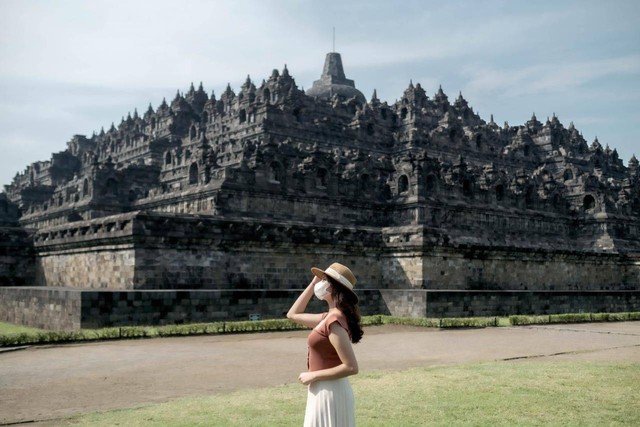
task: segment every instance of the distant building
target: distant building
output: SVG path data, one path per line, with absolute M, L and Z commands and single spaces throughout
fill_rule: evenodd
M 441 88 L 430 98 L 420 84 L 411 83 L 394 105 L 381 102 L 374 92 L 369 102 L 345 75 L 339 53 L 328 53 L 322 75 L 304 94 L 284 67 L 256 86 L 248 76 L 237 95 L 230 86 L 218 97 L 194 86 L 168 103 L 123 118 L 119 125 L 88 137 L 76 134 L 50 161 L 32 163 L 6 187 L 6 197 L 0 199 L 0 218 L 5 226 L 1 247 L 21 248 L 0 267 L 0 282 L 6 286 L 35 284 L 46 288 L 0 288 L 15 303 L 61 286 L 87 292 L 90 308 L 78 318 L 72 326 L 245 318 L 250 315 L 279 316 L 290 295 L 275 292 L 306 285 L 309 266 L 340 260 L 354 267 L 368 310 L 407 315 L 445 316 L 637 309 L 640 279 L 640 172 L 634 156 L 626 168 L 615 150 L 594 141 L 589 145 L 572 123 L 566 128 L 555 115 L 541 123 L 534 114 L 524 125 L 510 126 L 480 119 L 460 93 L 452 104 Z M 175 314 L 175 300 L 167 301 L 165 313 L 148 309 L 146 319 L 138 316 L 156 297 L 142 290 L 201 290 L 200 298 L 211 307 L 215 290 L 255 292 L 244 307 L 235 296 L 214 310 L 194 306 Z M 107 306 L 94 289 L 109 290 L 139 303 L 127 315 Z M 3 302 L 0 314 L 10 321 L 15 310 Z

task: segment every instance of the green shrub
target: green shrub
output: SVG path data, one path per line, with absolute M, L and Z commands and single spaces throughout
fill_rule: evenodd
M 86 340 L 84 331 L 42 331 L 44 332 L 39 332 L 33 335 L 28 338 L 27 343 L 49 343 L 66 342 L 79 341 Z
M 142 338 L 149 337 L 153 335 L 151 332 L 151 328 L 146 327 L 134 326 L 125 326 L 119 328 L 120 336 L 122 338 Z
M 121 328 L 113 327 L 106 328 L 91 330 L 84 330 L 91 333 L 97 340 L 116 339 L 121 338 Z
M 593 321 L 631 321 L 640 320 L 640 312 L 621 312 L 619 313 L 598 313 L 592 314 Z
M 364 316 L 361 318 L 361 322 L 362 326 L 375 326 L 382 325 L 383 323 L 383 315 L 371 315 L 369 316 Z
M 498 318 L 486 318 L 482 317 L 478 318 L 471 317 L 469 318 L 444 318 L 440 319 L 440 328 L 481 328 L 493 326 L 496 326 L 498 322 Z
M 287 319 L 268 319 L 270 320 L 250 321 L 244 321 L 228 322 L 224 323 L 223 333 L 237 333 L 252 332 L 275 331 L 305 329 L 305 327 L 297 324 Z
M 591 322 L 591 313 L 568 313 L 566 314 L 555 314 L 549 315 L 549 323 L 572 323 Z
M 261 328 L 260 330 L 265 331 L 276 331 L 291 330 L 304 329 L 304 327 L 293 322 L 287 319 L 271 319 L 259 321 Z
M 632 312 L 628 313 L 625 314 L 628 314 L 628 319 L 625 320 L 628 320 L 633 321 L 640 320 L 640 312 Z
M 4 335 L 0 335 L 0 346 L 13 346 L 27 344 L 31 342 L 30 340 L 33 338 L 33 333 L 26 333 L 8 334 Z
M 409 326 L 424 327 L 439 327 L 439 319 L 423 318 L 413 318 L 403 317 L 389 316 L 385 316 L 382 320 L 384 324 L 389 324 Z
M 194 324 L 172 325 L 165 325 L 156 328 L 156 334 L 161 337 L 172 336 L 197 335 L 222 333 L 224 330 L 224 322 L 217 322 L 215 323 L 202 323 Z
M 596 322 L 619 321 L 625 321 L 629 319 L 629 313 L 591 313 L 591 321 Z
M 511 325 L 519 326 L 523 325 L 544 324 L 549 323 L 549 316 L 547 315 L 542 316 L 542 315 L 516 315 L 508 317 L 510 321 Z
M 76 331 L 47 331 L 39 330 L 16 333 L 0 334 L 0 347 L 36 344 L 43 344 L 112 339 L 122 339 L 214 334 L 298 330 L 306 328 L 287 319 L 268 319 L 256 321 L 221 322 L 177 325 L 167 325 L 155 327 L 145 326 L 128 326 L 97 329 L 87 329 Z M 512 325 L 522 325 L 609 321 L 627 321 L 640 320 L 640 312 L 628 312 L 626 313 L 594 313 L 560 314 L 540 316 L 511 315 L 508 319 L 495 317 L 447 318 L 438 319 L 430 318 L 413 318 L 381 315 L 363 316 L 362 321 L 363 327 L 388 324 L 438 328 L 476 328 L 500 326 L 508 322 Z

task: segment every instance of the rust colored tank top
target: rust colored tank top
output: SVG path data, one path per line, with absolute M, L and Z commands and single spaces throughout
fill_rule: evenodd
M 335 349 L 329 339 L 330 331 L 330 327 L 333 323 L 337 322 L 350 334 L 346 317 L 341 312 L 332 312 L 331 314 L 327 313 L 323 313 L 323 319 L 311 332 L 308 337 L 308 367 L 309 371 L 314 371 L 331 368 L 339 365 L 342 363 Z

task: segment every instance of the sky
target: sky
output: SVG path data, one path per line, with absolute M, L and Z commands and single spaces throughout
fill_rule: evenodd
M 572 122 L 590 144 L 597 137 L 601 144 L 616 149 L 626 165 L 632 154 L 640 155 L 640 1 L 540 0 L 355 1 L 337 0 L 310 1 L 266 0 L 205 1 L 195 0 L 91 0 L 0 0 L 0 189 L 33 162 L 49 160 L 52 153 L 66 150 L 66 144 L 76 133 L 90 136 L 136 110 L 141 113 L 175 97 L 176 91 L 186 92 L 192 82 L 219 96 L 229 83 L 236 93 L 249 74 L 258 86 L 275 68 L 282 70 L 285 64 L 299 87 L 307 89 L 320 77 L 326 53 L 333 51 L 333 32 L 335 27 L 335 51 L 341 53 L 346 75 L 369 100 L 375 88 L 380 99 L 393 104 L 411 82 L 421 84 L 431 98 L 441 86 L 452 102 L 460 92 L 486 122 L 492 113 L 497 124 L 523 125 L 534 113 L 541 122 L 555 114 L 566 127 Z

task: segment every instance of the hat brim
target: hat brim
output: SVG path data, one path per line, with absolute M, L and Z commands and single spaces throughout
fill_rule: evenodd
M 325 274 L 327 274 L 321 269 L 316 267 L 312 267 L 311 270 L 313 274 L 317 277 L 321 279 L 323 279 Z
M 332 277 L 334 279 L 336 283 L 340 285 L 345 289 L 351 292 L 355 297 L 358 303 L 359 299 L 355 291 L 342 283 L 341 283 L 339 279 L 321 269 L 316 267 L 312 267 L 311 272 L 317 277 L 321 279 L 323 279 L 325 275 Z

